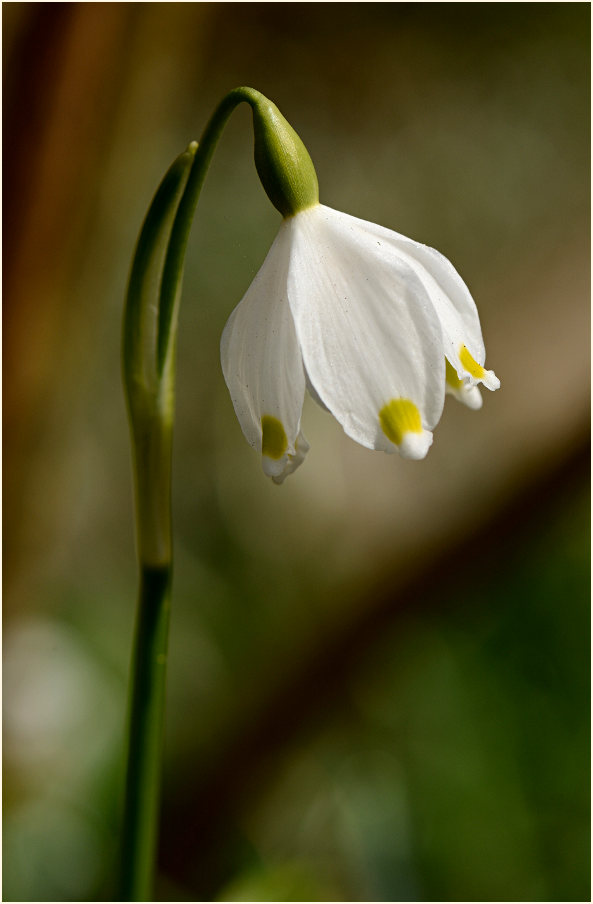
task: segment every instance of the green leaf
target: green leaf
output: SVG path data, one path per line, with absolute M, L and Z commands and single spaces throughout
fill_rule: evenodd
M 164 361 L 170 351 L 172 306 L 181 289 L 182 266 L 165 278 L 166 262 L 171 256 L 171 247 L 176 235 L 175 224 L 197 149 L 197 143 L 193 142 L 173 163 L 165 175 L 155 195 L 147 214 L 139 237 L 131 270 L 125 311 L 123 353 L 124 378 L 130 406 L 147 396 L 153 396 L 159 392 Z

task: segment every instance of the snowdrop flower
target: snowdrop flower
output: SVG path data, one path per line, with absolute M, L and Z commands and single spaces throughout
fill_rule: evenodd
M 270 181 L 256 143 L 256 163 L 265 189 L 284 217 L 278 235 L 253 283 L 228 320 L 221 341 L 222 367 L 238 420 L 249 443 L 262 454 L 263 472 L 279 484 L 301 464 L 309 447 L 300 428 L 305 391 L 332 414 L 351 438 L 369 449 L 395 452 L 408 459 L 424 459 L 443 409 L 445 390 L 473 409 L 481 407 L 480 382 L 493 391 L 501 385 L 493 372 L 485 369 L 485 350 L 476 306 L 467 287 L 450 262 L 437 251 L 387 229 L 334 210 L 319 203 L 315 173 L 305 148 L 291 129 L 290 140 L 281 141 L 284 157 Z M 305 160 L 306 177 L 299 184 L 299 160 Z M 286 166 L 285 190 L 279 190 L 281 166 Z M 300 186 L 296 199 L 294 185 Z

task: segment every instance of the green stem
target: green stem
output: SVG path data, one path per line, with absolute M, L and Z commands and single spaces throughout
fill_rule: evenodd
M 267 100 L 251 88 L 238 88 L 224 98 L 207 125 L 199 145 L 193 143 L 171 166 L 154 198 L 141 231 L 130 276 L 124 322 L 124 381 L 130 419 L 135 477 L 137 542 L 141 576 L 134 652 L 131 671 L 129 733 L 119 895 L 119 901 L 151 901 L 157 835 L 172 559 L 171 522 L 171 450 L 174 404 L 176 329 L 186 246 L 195 209 L 216 144 L 233 109 L 244 100 L 254 106 Z
M 254 110 L 264 102 L 269 103 L 266 98 L 257 91 L 247 87 L 241 87 L 233 90 L 224 97 L 207 123 L 196 150 L 194 160 L 184 192 L 180 202 L 171 234 L 171 239 L 163 271 L 159 311 L 158 348 L 158 365 L 161 372 L 165 365 L 171 332 L 175 332 L 179 299 L 179 290 L 182 278 L 186 247 L 198 200 L 215 149 L 225 125 L 234 109 L 242 102 L 247 102 Z
M 158 817 L 166 667 L 170 601 L 171 567 L 142 568 L 131 683 L 130 741 L 129 745 L 122 844 L 121 886 L 120 891 L 121 901 L 147 901 L 152 899 L 152 879 L 156 842 Z

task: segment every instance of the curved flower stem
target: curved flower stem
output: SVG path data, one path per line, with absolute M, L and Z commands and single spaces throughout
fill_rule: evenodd
M 172 230 L 170 244 L 163 271 L 159 312 L 158 361 L 159 368 L 164 367 L 171 328 L 175 331 L 179 294 L 179 289 L 182 277 L 186 247 L 198 200 L 214 151 L 225 125 L 234 109 L 242 102 L 246 102 L 255 109 L 258 105 L 268 100 L 256 90 L 246 87 L 240 87 L 233 90 L 226 95 L 217 107 L 206 126 L 196 149 L 194 161 Z
M 233 109 L 244 100 L 254 108 L 268 100 L 251 88 L 237 88 L 223 99 L 208 123 L 198 146 L 195 142 L 170 166 L 151 204 L 138 241 L 129 282 L 124 321 L 123 352 L 123 375 L 131 427 L 136 499 L 136 525 L 140 578 L 137 621 L 130 681 L 129 732 L 119 888 L 119 901 L 151 901 L 157 832 L 172 560 L 171 511 L 171 454 L 174 411 L 175 353 L 178 311 L 186 246 L 198 199 L 215 146 Z

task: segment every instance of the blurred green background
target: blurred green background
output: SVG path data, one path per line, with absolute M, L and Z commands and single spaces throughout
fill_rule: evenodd
M 4 3 L 4 900 L 89 900 L 109 897 L 117 848 L 127 676 L 136 591 L 129 443 L 120 376 L 121 315 L 130 258 L 144 213 L 167 165 L 200 131 L 219 98 L 237 84 L 253 85 L 273 99 L 305 141 L 318 170 L 322 202 L 435 246 L 455 262 L 478 302 L 491 366 L 503 383 L 476 414 L 448 399 L 429 457 L 420 464 L 361 449 L 309 400 L 303 426 L 312 448 L 305 465 L 280 488 L 265 479 L 237 424 L 220 369 L 218 343 L 225 322 L 259 267 L 280 223 L 254 173 L 250 113 L 239 109 L 227 127 L 205 186 L 190 241 L 180 324 L 174 482 L 176 554 L 157 898 L 164 900 L 589 900 L 589 313 L 590 7 L 586 4 Z

